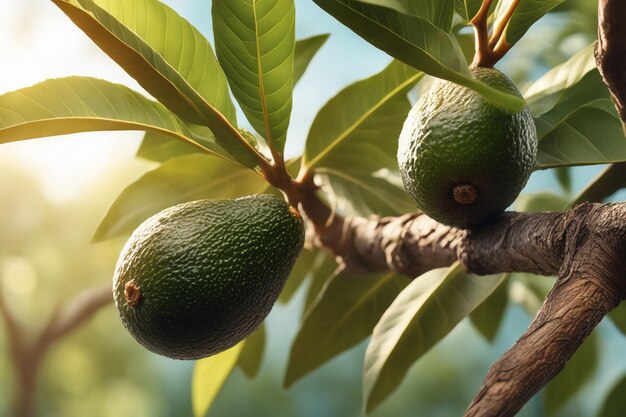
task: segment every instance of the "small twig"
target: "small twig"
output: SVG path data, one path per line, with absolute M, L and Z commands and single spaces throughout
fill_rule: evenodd
M 489 41 L 489 47 L 493 50 L 496 46 L 501 40 L 506 27 L 510 21 L 516 9 L 520 2 L 520 0 L 513 0 L 509 6 L 506 11 L 494 25 L 494 30 L 491 37 Z
M 480 64 L 485 62 L 490 54 L 488 26 L 487 22 L 490 8 L 493 0 L 484 0 L 479 10 L 476 14 L 470 21 L 474 28 L 475 40 L 475 54 L 472 66 L 484 66 Z

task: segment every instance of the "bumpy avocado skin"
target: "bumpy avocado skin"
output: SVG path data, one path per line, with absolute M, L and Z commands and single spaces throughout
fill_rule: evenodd
M 399 139 L 398 160 L 405 189 L 425 214 L 442 223 L 461 228 L 471 228 L 504 211 L 515 199 L 526 183 L 535 165 L 537 149 L 537 136 L 532 116 L 527 106 L 520 112 L 512 113 L 487 103 L 480 95 L 472 90 L 447 81 L 438 80 L 411 110 L 406 120 Z M 510 79 L 494 68 L 476 68 L 472 70 L 473 76 L 491 86 L 521 97 L 520 93 Z M 473 184 L 477 191 L 477 200 L 470 204 L 460 204 L 453 198 L 453 188 L 459 184 Z
M 202 200 L 181 204 L 167 209 L 146 220 L 133 234 L 122 251 L 115 271 L 113 287 L 115 302 L 124 325 L 136 340 L 153 352 L 175 359 L 197 359 L 221 352 L 237 344 L 257 328 L 269 313 L 281 290 L 303 246 L 304 228 L 301 217 L 281 199 L 268 195 L 254 195 L 233 200 Z M 139 288 L 140 298 L 139 303 L 129 303 L 125 291 L 128 282 Z

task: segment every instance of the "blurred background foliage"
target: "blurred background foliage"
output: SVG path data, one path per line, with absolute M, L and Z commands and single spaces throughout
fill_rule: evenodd
M 137 134 L 115 144 L 124 151 L 111 154 L 98 175 L 89 177 L 70 198 L 55 198 L 56 183 L 45 178 L 51 171 L 32 167 L 45 159 L 53 168 L 99 153 L 97 146 L 85 149 L 71 144 L 88 142 L 88 135 L 75 135 L 63 155 L 47 156 L 46 152 L 58 143 L 53 138 L 0 147 L 0 286 L 7 303 L 28 334 L 35 334 L 58 304 L 87 288 L 109 283 L 124 238 L 91 244 L 89 239 L 112 202 L 125 186 L 155 165 L 131 159 L 139 143 Z M 37 416 L 64 417 L 191 416 L 190 386 L 193 363 L 170 360 L 151 354 L 135 343 L 123 328 L 112 304 L 99 311 L 87 324 L 51 348 L 38 381 Z M 307 297 L 307 287 L 314 284 L 307 282 L 287 304 L 277 304 L 267 320 L 268 342 L 260 372 L 255 379 L 248 379 L 239 368 L 234 370 L 210 411 L 209 416 L 340 416 L 361 416 L 361 378 L 365 342 L 337 357 L 287 390 L 282 387 L 289 352 Z M 422 415 L 432 417 L 460 416 L 473 397 L 490 364 L 505 351 L 526 328 L 550 286 L 544 278 L 517 273 L 505 288 L 514 303 L 509 303 L 494 339 L 489 341 L 466 319 L 414 366 L 400 388 L 371 415 L 378 417 Z M 389 59 L 316 8 L 309 0 L 297 0 L 298 38 L 326 32 L 333 34 L 295 91 L 289 155 L 300 154 L 309 124 L 320 106 L 348 83 L 379 71 Z M 583 362 L 531 401 L 519 416 L 587 416 L 598 415 L 608 391 L 624 374 L 626 365 L 621 359 L 625 341 L 614 325 L 606 320 L 575 360 Z M 568 0 L 534 26 L 498 66 L 522 87 L 554 66 L 565 61 L 596 38 L 596 0 Z M 544 210 L 556 201 L 568 201 L 603 168 L 598 166 L 536 172 L 527 186 L 528 197 L 520 202 Z M 27 49 L 34 38 L 47 36 L 38 26 L 48 13 L 58 13 L 41 2 L 29 1 L 12 10 L 22 27 L 14 22 L 3 26 L 2 36 Z M 7 415 L 15 388 L 4 326 L 0 323 L 0 387 L 0 415 Z M 196 0 L 169 3 L 211 38 L 210 3 Z M 85 53 L 101 58 L 82 37 L 82 50 L 69 55 L 79 73 L 93 73 L 84 65 Z M 107 66 L 103 77 L 120 79 L 136 88 L 125 76 Z M 57 41 L 56 60 L 64 60 L 62 41 Z M 18 88 L 5 78 L 4 90 Z M 600 414 L 612 416 L 610 406 Z M 620 395 L 612 394 L 613 401 L 619 402 Z M 568 391 L 578 393 L 569 399 Z M 413 101 L 419 93 L 411 92 Z

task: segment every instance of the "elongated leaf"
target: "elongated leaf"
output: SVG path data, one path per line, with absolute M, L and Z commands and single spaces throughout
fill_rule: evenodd
M 520 98 L 493 88 L 472 78 L 467 68 L 464 56 L 454 37 L 423 18 L 407 15 L 396 10 L 352 0 L 313 0 L 323 9 L 367 41 L 397 59 L 404 62 L 425 73 L 457 83 L 475 90 L 491 103 L 515 112 L 523 110 L 524 103 Z
M 344 169 L 353 166 L 372 171 L 382 168 L 390 168 L 397 169 L 396 153 L 397 147 L 397 139 L 407 114 L 411 107 L 406 94 L 414 84 L 422 78 L 422 73 L 398 61 L 394 61 L 381 72 L 369 78 L 357 82 L 347 87 L 330 100 L 318 113 L 311 127 L 306 143 L 303 163 L 307 169 L 325 167 Z
M 198 152 L 197 149 L 184 143 L 178 141 L 174 141 L 164 136 L 150 132 L 147 132 L 137 153 L 139 157 L 158 162 L 163 162 L 172 158 L 192 153 Z M 328 38 L 330 34 L 323 34 L 300 40 L 296 42 L 294 57 L 294 85 L 297 83 L 306 70 L 310 62 L 318 51 Z M 215 140 L 211 132 L 209 131 L 203 135 L 210 135 L 210 139 Z M 195 139 L 202 143 L 203 136 Z
M 192 405 L 194 417 L 204 417 L 235 365 L 245 342 L 242 342 L 237 345 L 219 354 L 202 359 L 197 361 L 195 365 L 192 380 Z
M 610 393 L 605 400 L 600 412 L 599 417 L 622 417 L 624 413 L 624 409 L 626 408 L 626 375 L 613 386 L 613 387 Z
M 305 72 L 309 64 L 315 55 L 328 39 L 331 34 L 322 34 L 299 40 L 295 43 L 294 62 L 294 85 L 297 83 Z
M 613 104 L 610 99 L 602 99 L 581 107 L 566 118 L 540 140 L 536 167 L 540 169 L 561 166 L 567 166 L 601 164 L 626 161 L 626 142 L 621 123 L 616 116 Z
M 566 90 L 578 83 L 582 78 L 596 67 L 595 59 L 593 53 L 593 43 L 580 51 L 567 61 L 551 69 L 541 77 L 530 85 L 524 92 L 524 96 L 534 116 L 537 117 L 552 109 Z
M 508 302 L 508 274 L 504 274 L 505 276 L 499 285 L 469 316 L 473 325 L 488 342 L 493 342 L 499 330 Z
M 408 196 L 403 186 L 398 172 L 384 169 L 374 173 L 364 172 L 352 167 L 347 167 L 342 171 L 334 169 L 321 168 L 316 171 L 320 180 L 322 190 L 332 206 L 338 211 L 350 216 L 391 215 L 397 215 L 416 211 L 415 203 Z
M 607 167 L 594 178 L 569 205 L 572 206 L 585 202 L 601 202 L 605 199 L 626 186 L 626 165 L 625 161 L 620 163 L 612 164 Z
M 361 0 L 362 2 L 386 7 L 400 12 L 406 14 L 423 18 L 441 29 L 447 32 L 451 30 L 454 7 L 455 0 Z
M 284 384 L 287 388 L 307 374 L 342 352 L 357 344 L 371 334 L 372 330 L 380 317 L 398 294 L 408 283 L 408 279 L 392 273 L 364 275 L 353 275 L 343 271 L 331 279 L 306 314 L 292 347 Z
M 598 337 L 594 331 L 583 343 L 568 362 L 562 371 L 546 385 L 544 393 L 544 406 L 548 415 L 553 415 L 575 395 L 595 371 L 597 369 L 599 360 L 598 355 L 599 354 Z
M 174 138 L 173 142 L 183 142 L 185 146 L 225 157 L 227 154 L 211 139 L 194 140 L 192 130 L 197 128 L 186 124 L 159 103 L 148 99 L 125 86 L 90 77 L 68 77 L 45 81 L 30 87 L 0 95 L 0 143 L 64 134 L 88 131 L 117 130 L 143 130 Z
M 468 23 L 476 14 L 479 10 L 482 4 L 482 0 L 455 0 L 455 9 L 458 14 Z
M 292 107 L 295 35 L 295 8 L 292 0 L 213 0 L 212 10 L 216 53 L 229 81 L 233 93 L 254 129 L 281 153 L 283 150 Z
M 106 53 L 134 78 L 151 94 L 180 117 L 193 123 L 208 126 L 214 134 L 219 145 L 242 164 L 251 167 L 257 165 L 258 152 L 244 141 L 236 129 L 235 110 L 230 100 L 226 81 L 208 42 L 197 30 L 170 8 L 155 0 L 51 0 Z
M 504 34 L 507 44 L 512 45 L 516 43 L 526 32 L 533 24 L 547 13 L 565 0 L 525 0 L 520 1 L 507 26 Z M 502 0 L 498 5 L 496 12 L 496 21 L 502 16 L 514 0 Z
M 185 202 L 207 198 L 233 198 L 265 191 L 267 185 L 261 177 L 253 172 L 218 158 L 196 154 L 170 159 L 154 170 L 149 172 L 125 189 L 115 201 L 96 231 L 92 240 L 99 241 L 130 233 L 147 218 L 168 207 Z
M 253 378 L 257 375 L 261 365 L 264 352 L 265 351 L 266 337 L 265 325 L 263 323 L 259 328 L 246 338 L 237 363 L 239 367 L 248 378 Z
M 375 328 L 365 356 L 364 375 L 364 392 L 365 410 L 370 411 L 382 402 L 400 383 L 411 365 L 448 333 L 500 285 L 503 278 L 502 274 L 490 276 L 475 276 L 466 274 L 458 263 L 451 267 L 432 270 L 413 280 L 398 296 L 384 314 Z

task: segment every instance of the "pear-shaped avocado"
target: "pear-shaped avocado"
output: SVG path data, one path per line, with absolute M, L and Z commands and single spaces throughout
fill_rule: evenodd
M 455 227 L 468 228 L 478 225 L 506 209 L 515 199 L 526 183 L 534 167 L 537 150 L 537 136 L 532 116 L 527 106 L 520 112 L 514 113 L 488 103 L 475 91 L 448 81 L 438 80 L 416 104 L 408 115 L 399 139 L 398 156 L 399 167 L 405 188 L 423 212 L 439 222 Z M 510 79 L 494 68 L 473 68 L 472 73 L 475 78 L 495 88 L 521 97 L 520 93 Z
M 124 247 L 116 267 L 113 286 L 115 302 L 125 326 L 136 340 L 153 352 L 176 359 L 197 359 L 215 354 L 234 346 L 257 328 L 269 313 L 283 286 L 303 245 L 304 229 L 300 214 L 281 199 L 268 195 L 255 195 L 242 198 L 227 200 L 202 200 L 181 204 L 167 209 L 151 217 L 136 229 Z

